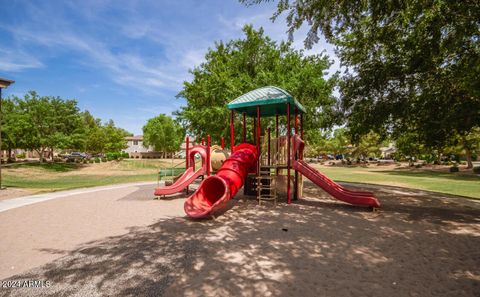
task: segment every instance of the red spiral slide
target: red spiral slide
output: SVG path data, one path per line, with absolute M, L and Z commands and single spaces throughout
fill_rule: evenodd
M 207 217 L 216 211 L 224 207 L 228 201 L 234 197 L 238 191 L 243 185 L 247 175 L 255 166 L 257 158 L 257 148 L 253 145 L 244 143 L 235 147 L 234 152 L 230 157 L 226 159 L 221 167 L 215 176 L 210 176 L 204 180 L 194 194 L 187 199 L 184 204 L 184 210 L 189 217 L 196 218 L 202 218 Z

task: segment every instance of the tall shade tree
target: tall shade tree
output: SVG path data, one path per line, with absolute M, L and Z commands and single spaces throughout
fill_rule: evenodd
M 125 137 L 133 134 L 121 128 L 115 126 L 113 120 L 110 120 L 104 124 L 102 124 L 101 119 L 94 118 L 88 111 L 82 112 L 83 122 L 85 126 L 84 144 L 85 142 L 84 151 L 94 154 L 110 152 L 119 152 L 127 147 L 127 142 Z
M 143 144 L 146 146 L 153 146 L 155 151 L 158 151 L 164 153 L 169 153 L 178 151 L 185 135 L 185 132 L 180 125 L 171 118 L 171 117 L 161 114 L 158 116 L 148 120 L 145 126 L 143 126 Z
M 8 99 L 2 102 L 2 132 L 2 146 L 1 150 L 7 150 L 9 161 L 12 157 L 12 150 L 17 148 L 22 147 L 22 136 L 24 132 L 23 128 L 25 125 L 25 117 L 21 115 L 18 111 L 18 104 L 14 100 Z
M 35 92 L 31 91 L 22 99 L 15 97 L 13 100 L 17 106 L 18 118 L 21 119 L 18 123 L 17 132 L 21 131 L 22 135 L 15 137 L 20 137 L 19 144 L 23 148 L 37 151 L 42 162 L 46 151 L 52 151 L 56 148 L 73 148 L 75 149 L 83 147 L 83 125 L 77 105 L 76 100 L 64 100 L 58 97 L 40 96 Z
M 304 43 L 307 48 L 314 46 L 321 32 L 328 41 L 336 46 L 338 55 L 347 70 L 341 85 L 342 108 L 347 120 L 347 125 L 355 138 L 372 130 L 385 134 L 390 133 L 396 138 L 406 131 L 414 130 L 422 144 L 441 153 L 452 137 L 457 133 L 463 141 L 468 160 L 470 152 L 468 138 L 474 128 L 480 126 L 480 41 L 480 1 L 456 1 L 434 0 L 427 1 L 403 0 L 341 0 L 337 1 L 317 0 L 294 1 L 280 0 L 274 19 L 284 12 L 287 13 L 288 32 L 292 33 L 305 24 L 311 28 Z M 248 4 L 258 4 L 267 0 L 242 0 Z
M 333 119 L 333 107 L 336 101 L 332 94 L 336 81 L 336 74 L 328 79 L 324 78 L 331 63 L 325 54 L 309 56 L 304 55 L 303 51 L 294 50 L 290 43 L 282 42 L 278 44 L 265 35 L 263 29 L 256 30 L 247 25 L 243 28 L 244 38 L 215 43 L 214 48 L 209 50 L 205 57 L 205 62 L 191 70 L 193 77 L 192 81 L 185 81 L 182 91 L 176 96 L 187 100 L 187 105 L 181 108 L 176 114 L 178 119 L 187 129 L 191 133 L 199 138 L 207 134 L 212 135 L 213 139 L 219 139 L 223 136 L 228 138 L 229 112 L 226 106 L 228 102 L 245 93 L 263 86 L 274 85 L 285 89 L 301 102 L 307 109 L 305 120 L 306 135 L 318 133 L 318 128 L 331 126 Z M 241 133 L 237 133 L 238 141 Z M 237 119 L 239 125 L 241 119 Z

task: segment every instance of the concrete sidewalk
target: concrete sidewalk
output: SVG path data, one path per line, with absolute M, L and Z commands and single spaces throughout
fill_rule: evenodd
M 9 199 L 0 201 L 0 212 L 1 212 L 31 204 L 37 203 L 54 199 L 63 198 L 81 194 L 94 193 L 92 192 L 104 191 L 127 188 L 137 186 L 151 185 L 155 185 L 157 182 L 144 182 L 140 183 L 133 183 L 123 184 L 108 186 L 104 186 L 88 188 L 83 188 L 72 190 L 63 191 L 48 193 L 32 195 Z
M 149 225 L 168 218 L 184 216 L 183 203 L 185 195 L 180 194 L 168 200 L 153 200 L 156 183 L 146 183 L 126 184 L 67 191 L 17 198 L 1 201 L 0 224 L 3 228 L 0 243 L 0 280 L 19 273 L 29 269 L 42 265 L 67 254 L 81 244 L 113 236 L 124 234 L 136 228 Z

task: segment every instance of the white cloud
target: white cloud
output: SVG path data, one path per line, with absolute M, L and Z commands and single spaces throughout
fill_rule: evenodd
M 19 50 L 20 51 L 14 51 L 4 48 L 0 48 L 0 68 L 2 71 L 17 72 L 27 69 L 40 68 L 45 65 L 35 57 Z

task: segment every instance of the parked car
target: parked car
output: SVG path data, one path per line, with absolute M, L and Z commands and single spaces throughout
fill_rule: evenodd
M 65 156 L 68 159 L 89 159 L 90 157 L 91 156 L 85 153 L 77 152 L 73 152 Z

